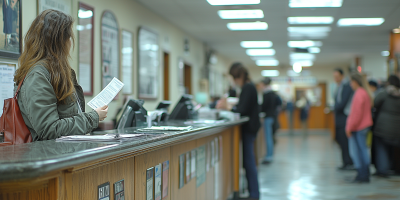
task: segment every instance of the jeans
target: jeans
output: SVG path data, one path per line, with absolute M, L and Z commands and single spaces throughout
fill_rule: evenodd
M 273 130 L 274 118 L 272 117 L 266 117 L 264 121 L 264 127 L 265 139 L 267 150 L 266 155 L 264 159 L 264 161 L 271 162 L 273 159 L 274 144 L 273 139 Z
M 349 139 L 349 146 L 350 154 L 352 158 L 354 165 L 357 170 L 358 173 L 356 179 L 365 181 L 365 180 L 369 181 L 370 172 L 369 170 L 370 162 L 370 158 L 368 152 L 368 148 L 366 142 L 367 135 L 369 130 L 369 128 L 360 131 L 354 132 L 352 132 L 352 136 Z
M 246 172 L 246 177 L 248 184 L 248 188 L 250 195 L 251 198 L 255 198 L 258 199 L 260 195 L 259 194 L 259 190 L 258 175 L 256 166 L 256 162 L 254 152 L 254 142 L 256 138 L 257 133 L 242 133 L 243 155 L 243 166 Z

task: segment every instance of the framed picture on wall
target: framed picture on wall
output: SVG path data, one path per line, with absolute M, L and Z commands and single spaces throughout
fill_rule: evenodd
M 132 94 L 133 92 L 132 84 L 133 74 L 133 33 L 129 31 L 125 30 L 122 30 L 121 33 L 122 43 L 122 47 L 121 51 L 122 55 L 122 82 L 125 84 L 122 90 L 124 94 Z
M 119 27 L 115 15 L 110 11 L 106 10 L 103 14 L 101 20 L 101 48 L 102 54 L 101 52 L 102 58 L 102 88 L 106 87 L 109 82 L 115 77 L 120 80 L 120 59 L 119 36 L 120 38 Z
M 18 59 L 20 55 L 22 46 L 21 43 L 22 38 L 21 35 L 21 5 L 20 0 L 2 0 L 2 20 L 0 20 L 0 27 L 2 27 L 2 32 L 0 32 L 0 57 L 5 58 Z
M 144 99 L 154 99 L 158 98 L 158 94 L 159 82 L 158 83 L 160 61 L 159 44 L 159 36 L 154 32 L 144 27 L 140 27 L 138 33 L 138 80 L 139 98 Z
M 78 50 L 78 73 L 79 83 L 82 87 L 84 94 L 89 96 L 93 95 L 93 76 L 94 72 L 93 65 L 93 55 L 94 49 L 93 51 L 94 37 L 94 8 L 83 3 L 79 3 L 77 26 L 78 34 L 78 45 L 79 43 Z
M 38 0 L 38 14 L 44 11 L 44 10 L 51 9 L 58 10 L 63 12 L 66 14 L 71 15 L 71 12 L 72 0 Z

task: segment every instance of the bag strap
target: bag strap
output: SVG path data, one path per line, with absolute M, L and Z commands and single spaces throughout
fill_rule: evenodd
M 15 98 L 16 98 L 18 94 L 24 80 L 25 80 L 26 74 L 23 79 L 22 78 L 22 82 L 21 80 L 20 82 L 17 89 L 15 94 L 14 97 Z

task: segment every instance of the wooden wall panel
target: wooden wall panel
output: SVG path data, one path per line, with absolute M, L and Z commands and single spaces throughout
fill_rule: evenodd
M 170 169 L 171 185 L 171 199 L 195 199 L 196 193 L 196 179 L 194 179 L 190 180 L 188 184 L 186 184 L 181 188 L 179 190 L 179 157 L 180 155 L 192 150 L 196 148 L 196 141 L 190 141 L 188 142 L 176 145 L 171 147 Z
M 99 185 L 108 182 L 110 183 L 110 200 L 114 200 L 114 191 L 113 184 L 118 181 L 124 178 L 125 188 L 125 199 L 133 199 L 134 191 L 134 173 L 135 169 L 134 162 L 134 156 L 126 159 L 110 163 L 106 163 L 102 165 L 94 167 L 66 173 L 66 195 L 65 199 L 69 200 L 86 199 L 95 199 L 98 195 L 97 190 Z
M 26 182 L 18 183 L 20 182 L 14 183 L 0 183 L 0 200 L 53 200 L 58 198 L 58 178 L 51 178 L 53 179 L 36 182 Z
M 140 200 L 145 200 L 146 198 L 146 172 L 148 168 L 154 167 L 159 164 L 161 164 L 165 161 L 169 160 L 170 161 L 169 172 L 169 188 L 168 195 L 166 199 L 166 200 L 170 200 L 171 198 L 171 182 L 174 177 L 171 177 L 171 166 L 170 151 L 170 147 L 169 147 L 162 149 L 143 154 L 135 157 L 135 192 L 135 199 Z
M 232 178 L 233 168 L 232 164 L 233 162 L 233 157 L 232 153 L 233 148 L 232 139 L 233 141 L 232 133 L 233 133 L 232 129 L 230 129 L 225 131 L 221 134 L 223 139 L 222 138 L 223 153 L 222 157 L 220 161 L 221 165 L 220 166 L 220 171 L 222 176 L 220 181 L 222 189 L 222 195 L 221 199 L 224 200 L 228 199 L 228 196 L 233 193 L 233 176 Z

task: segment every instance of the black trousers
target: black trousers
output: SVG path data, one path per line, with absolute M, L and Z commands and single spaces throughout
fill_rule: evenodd
M 340 147 L 341 148 L 342 158 L 343 165 L 353 165 L 353 162 L 350 156 L 349 149 L 349 144 L 348 139 L 345 132 L 345 127 L 341 126 L 336 126 L 336 140 Z

